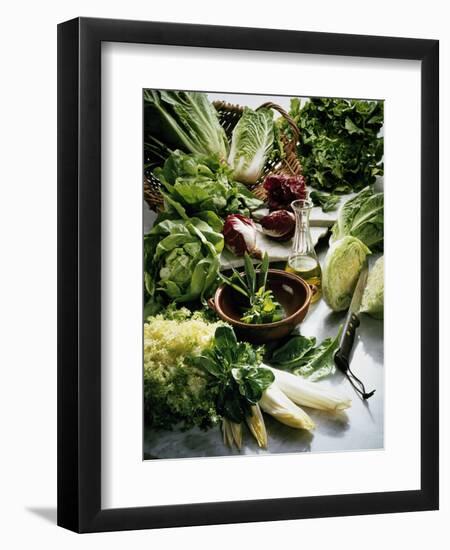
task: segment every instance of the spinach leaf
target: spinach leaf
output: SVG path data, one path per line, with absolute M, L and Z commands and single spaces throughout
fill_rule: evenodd
M 315 206 L 320 206 L 323 212 L 328 212 L 336 210 L 340 201 L 340 197 L 336 195 L 324 193 L 319 191 L 312 191 L 310 194 L 310 198 Z
M 274 379 L 274 374 L 269 369 L 243 366 L 245 367 L 233 368 L 231 371 L 234 379 L 238 385 L 240 394 L 251 404 L 255 404 L 259 402 L 265 389 L 273 383 Z
M 295 366 L 304 356 L 307 353 L 316 345 L 316 337 L 310 337 L 310 338 L 300 335 L 296 335 L 291 338 L 282 346 L 273 352 L 270 361 L 284 367 Z
M 190 359 L 190 363 L 194 366 L 204 371 L 217 378 L 222 378 L 226 375 L 221 364 L 217 362 L 212 358 L 207 356 L 194 356 Z
M 311 381 L 316 381 L 334 373 L 336 369 L 334 361 L 334 355 L 339 346 L 339 340 L 342 328 L 341 328 L 335 338 L 327 338 L 317 347 L 312 349 L 302 357 L 300 362 L 302 364 L 293 370 L 293 373 L 309 379 Z
M 234 332 L 232 328 L 228 326 L 221 326 L 216 329 L 215 334 L 214 341 L 217 352 L 222 355 L 224 359 L 231 363 L 236 359 L 236 352 L 238 348 L 237 344 L 237 340 Z

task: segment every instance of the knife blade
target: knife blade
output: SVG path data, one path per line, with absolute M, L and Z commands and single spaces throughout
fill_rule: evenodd
M 364 399 L 368 399 L 375 391 L 367 393 L 363 383 L 354 374 L 350 369 L 351 355 L 355 339 L 356 331 L 360 324 L 359 312 L 368 276 L 368 264 L 366 259 L 361 271 L 355 288 L 347 315 L 343 326 L 338 349 L 335 354 L 334 359 L 336 366 L 347 376 L 354 387 L 361 395 Z

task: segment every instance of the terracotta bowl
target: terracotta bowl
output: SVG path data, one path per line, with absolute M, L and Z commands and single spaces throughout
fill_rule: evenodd
M 296 275 L 281 270 L 269 269 L 266 288 L 272 290 L 274 297 L 282 306 L 286 314 L 285 318 L 274 323 L 258 324 L 246 324 L 239 320 L 242 315 L 242 309 L 246 304 L 245 298 L 231 287 L 227 285 L 222 285 L 216 290 L 214 298 L 210 300 L 210 305 L 217 313 L 220 318 L 233 326 L 238 339 L 247 341 L 256 344 L 261 344 L 281 339 L 288 335 L 293 329 L 303 321 L 309 309 L 312 293 L 309 285 L 301 278 Z

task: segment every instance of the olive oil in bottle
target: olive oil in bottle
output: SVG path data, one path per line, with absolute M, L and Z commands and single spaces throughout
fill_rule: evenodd
M 293 243 L 293 248 L 287 262 L 286 271 L 296 274 L 306 281 L 310 286 L 313 293 L 311 301 L 313 303 L 320 299 L 322 294 L 321 285 L 322 276 L 321 269 L 312 241 L 310 231 L 309 218 L 313 205 L 311 201 L 305 200 L 297 200 L 290 203 L 296 218 L 296 226 Z
M 313 292 L 311 302 L 313 303 L 320 299 L 322 293 L 321 288 L 321 284 L 322 274 L 320 265 L 317 259 L 311 257 L 311 256 L 298 255 L 296 256 L 291 256 L 288 261 L 285 271 L 296 274 L 304 280 L 310 285 Z

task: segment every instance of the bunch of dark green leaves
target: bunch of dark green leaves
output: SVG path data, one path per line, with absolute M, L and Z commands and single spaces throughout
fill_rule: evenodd
M 229 214 L 238 213 L 249 216 L 250 212 L 262 206 L 262 201 L 258 199 L 241 183 L 234 181 L 231 170 L 225 162 L 219 160 L 216 155 L 186 154 L 179 150 L 175 150 L 166 160 L 163 167 L 155 169 L 153 173 L 163 184 L 166 201 L 166 208 L 170 210 L 173 201 L 183 206 L 188 215 L 196 215 L 201 212 L 211 211 L 223 217 Z
M 249 344 L 245 342 L 238 342 L 232 328 L 228 326 L 221 326 L 216 329 L 212 347 L 208 348 L 199 356 L 193 356 L 189 360 L 194 366 L 208 374 L 211 378 L 210 385 L 216 396 L 216 406 L 218 414 L 227 419 L 238 424 L 244 421 L 251 413 L 251 407 L 259 402 L 263 393 L 274 381 L 274 375 L 272 371 L 261 366 L 262 349 L 255 349 Z
M 283 319 L 284 314 L 282 306 L 276 301 L 271 290 L 266 289 L 268 271 L 269 267 L 269 258 L 266 251 L 261 263 L 255 268 L 247 252 L 244 256 L 245 273 L 243 275 L 233 268 L 233 273 L 231 277 L 227 277 L 222 274 L 220 276 L 224 282 L 242 295 L 248 300 L 249 306 L 245 308 L 241 319 L 244 323 L 251 324 L 255 324 L 272 323 Z
M 301 107 L 299 98 L 292 98 L 291 103 L 290 114 L 297 124 L 300 131 L 300 139 L 298 147 L 299 158 L 309 185 L 322 190 L 338 193 L 346 193 L 359 190 L 366 186 L 375 182 L 375 177 L 383 174 L 383 139 L 379 134 L 384 118 L 383 101 L 373 101 L 320 98 L 312 98 Z M 289 126 L 281 121 L 284 130 L 289 133 Z
M 334 355 L 338 348 L 341 328 L 335 338 L 330 337 L 325 339 L 316 347 L 316 337 L 307 337 L 300 335 L 294 335 L 283 345 L 275 350 L 271 355 L 270 362 L 297 375 L 307 378 L 311 381 L 315 381 L 325 377 L 334 373 L 336 368 L 334 361 Z

